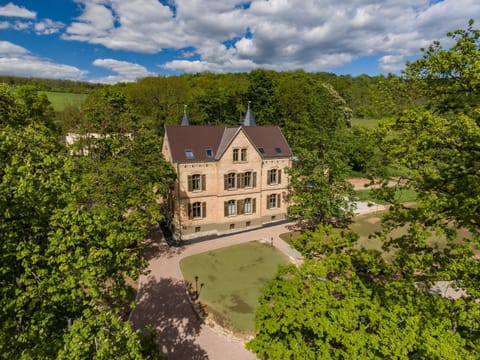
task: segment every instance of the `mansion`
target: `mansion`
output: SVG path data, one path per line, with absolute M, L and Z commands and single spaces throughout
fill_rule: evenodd
M 200 126 L 190 125 L 186 113 L 184 113 L 181 125 L 166 125 L 162 151 L 165 159 L 173 165 L 177 174 L 177 180 L 167 202 L 167 219 L 175 240 L 186 240 L 205 236 L 220 235 L 254 228 L 286 219 L 288 200 L 288 176 L 284 169 L 291 166 L 292 153 L 283 135 L 277 126 L 257 126 L 249 106 L 242 126 Z

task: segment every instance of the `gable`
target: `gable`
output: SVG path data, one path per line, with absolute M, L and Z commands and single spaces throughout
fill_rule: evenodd
M 228 144 L 223 144 L 224 147 L 221 153 L 219 152 L 217 159 L 220 161 L 225 158 L 229 161 L 233 159 L 233 149 L 247 149 L 247 159 L 246 161 L 250 162 L 253 160 L 261 160 L 262 158 L 255 145 L 247 135 L 243 129 L 243 127 L 240 127 L 231 138 Z M 237 154 L 240 156 L 242 154 Z

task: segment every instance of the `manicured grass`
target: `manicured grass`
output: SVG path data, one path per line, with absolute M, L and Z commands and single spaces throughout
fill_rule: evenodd
M 414 189 L 399 189 L 395 195 L 397 200 L 403 203 L 408 202 L 413 202 L 416 200 L 417 194 Z M 360 201 L 368 201 L 373 202 L 379 204 L 388 204 L 385 201 L 375 198 L 373 190 L 358 190 L 354 192 Z
M 75 105 L 77 106 L 82 104 L 85 99 L 87 95 L 85 94 L 64 93 L 62 92 L 53 92 L 45 91 L 44 93 L 46 94 L 53 107 L 55 111 L 61 111 L 65 109 L 69 105 Z
M 379 122 L 379 119 L 369 118 L 352 118 L 351 121 L 352 126 L 375 127 Z
M 195 283 L 195 276 L 198 276 L 198 287 L 200 294 L 199 298 L 201 303 L 206 305 L 208 312 L 212 314 L 217 322 L 237 333 L 246 334 L 252 334 L 254 330 L 254 314 L 258 303 L 258 299 L 265 285 L 276 274 L 279 265 L 289 264 L 288 258 L 275 248 L 268 244 L 253 241 L 248 243 L 228 247 L 184 258 L 180 263 L 180 267 L 186 281 L 192 284 L 193 291 L 197 287 Z

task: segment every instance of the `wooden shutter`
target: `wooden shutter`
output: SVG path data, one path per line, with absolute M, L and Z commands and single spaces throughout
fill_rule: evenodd
M 192 204 L 188 204 L 188 217 L 189 219 L 193 219 L 193 213 Z
M 278 174 L 278 179 L 277 183 L 280 184 L 281 182 L 281 178 L 282 170 L 280 169 L 279 168 L 278 172 L 277 176 Z
M 227 217 L 228 215 L 228 201 L 224 201 L 224 216 Z
M 224 177 L 224 190 L 228 190 L 228 174 L 225 174 Z
M 281 194 L 277 194 L 276 197 L 277 195 L 277 203 L 276 205 L 278 205 L 275 207 L 280 208 L 281 206 Z
M 271 173 L 271 170 L 267 170 L 267 185 L 270 185 L 271 181 L 270 181 L 271 179 L 271 175 L 270 177 Z
M 242 184 L 243 186 L 242 176 L 243 174 L 242 173 L 238 173 L 237 176 L 237 188 L 241 188 L 243 187 Z
M 206 175 L 204 174 L 202 175 L 201 176 L 201 188 L 204 192 L 206 189 Z
M 193 188 L 192 180 L 192 176 L 190 175 L 188 175 L 188 191 L 191 192 Z
M 205 218 L 207 216 L 206 203 L 207 202 L 202 202 L 202 218 Z
M 256 198 L 252 198 L 252 213 L 255 213 L 256 211 Z
M 252 175 L 252 187 L 256 187 L 256 177 L 257 173 L 255 172 L 253 172 Z
M 239 215 L 244 214 L 244 201 L 242 200 L 238 200 L 237 203 L 237 214 Z

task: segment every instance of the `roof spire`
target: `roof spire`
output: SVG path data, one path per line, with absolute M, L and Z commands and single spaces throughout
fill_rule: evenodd
M 188 105 L 184 104 L 184 110 L 182 119 L 181 124 L 181 126 L 189 126 L 190 124 L 189 125 L 189 121 L 186 111 L 187 106 Z
M 256 122 L 254 118 L 253 114 L 250 107 L 251 101 L 248 101 L 248 106 L 247 111 L 245 117 L 243 121 L 243 126 L 256 126 Z

